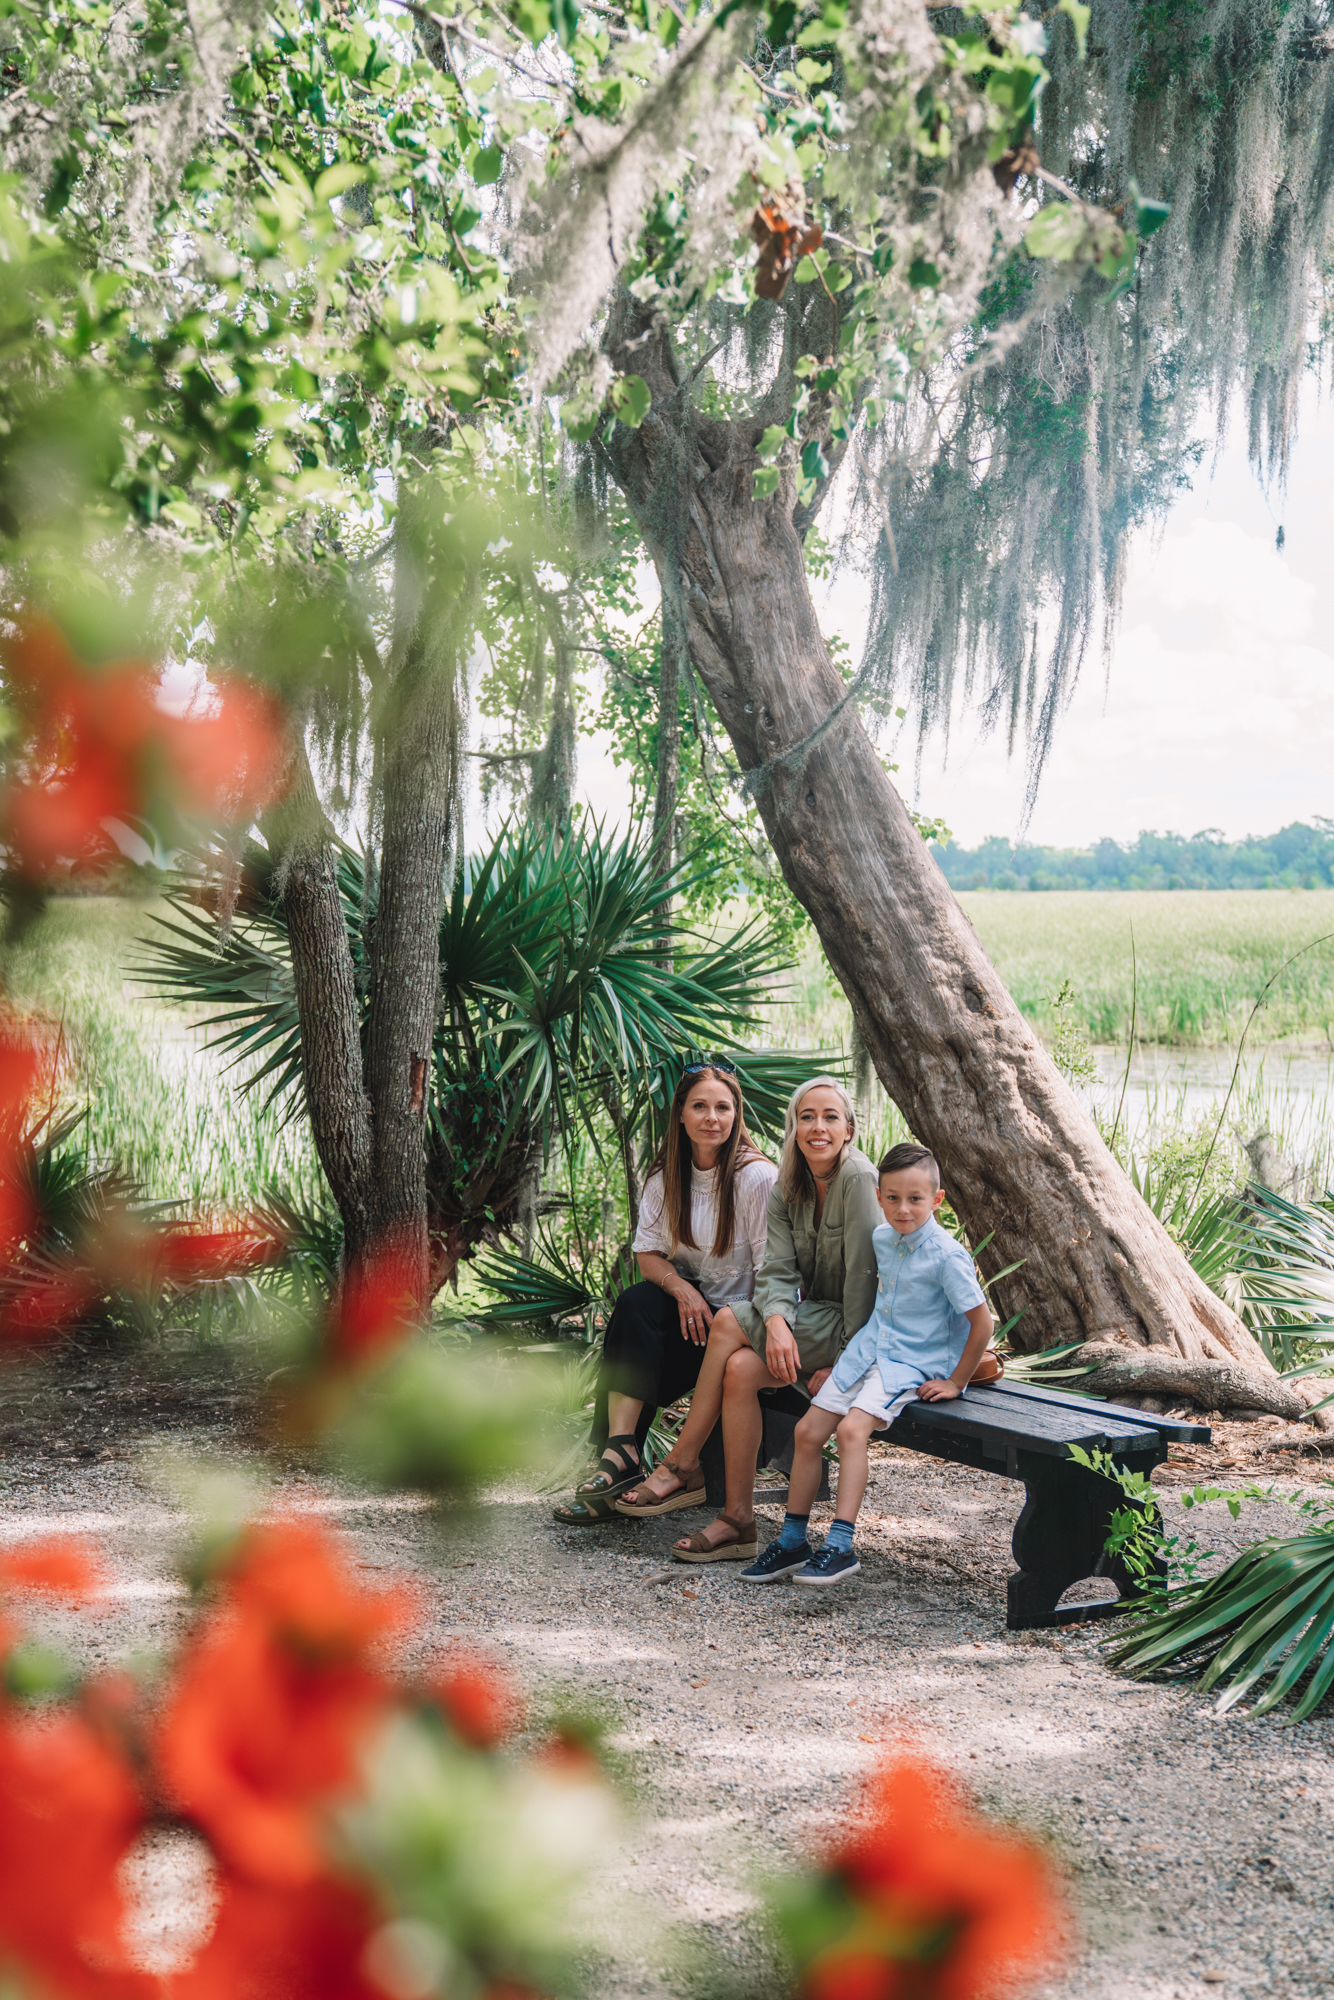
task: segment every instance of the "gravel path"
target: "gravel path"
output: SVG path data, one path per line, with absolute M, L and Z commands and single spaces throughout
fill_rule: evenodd
M 1079 1925 L 1064 1973 L 1040 1991 L 1045 2000 L 1195 2000 L 1195 1995 L 1321 1995 L 1334 1986 L 1334 1735 L 1329 1713 L 1298 1727 L 1217 1715 L 1192 1692 L 1126 1683 L 1101 1665 L 1096 1632 L 1012 1635 L 1004 1630 L 1004 1582 L 1020 1489 L 1006 1482 L 878 1446 L 859 1544 L 863 1576 L 830 1594 L 741 1587 L 731 1565 L 684 1568 L 666 1561 L 671 1540 L 705 1515 L 571 1531 L 550 1521 L 550 1497 L 510 1488 L 445 1534 L 434 1510 L 412 1497 L 371 1497 L 295 1474 L 275 1498 L 328 1517 L 367 1567 L 415 1577 L 423 1608 L 422 1651 L 459 1636 L 490 1647 L 537 1698 L 573 1700 L 602 1712 L 633 1770 L 637 1817 L 602 1887 L 613 1915 L 594 1988 L 602 2000 L 637 1994 L 678 2000 L 699 1990 L 691 1967 L 701 1936 L 764 1986 L 752 1888 L 757 1878 L 820 1842 L 886 1734 L 910 1737 L 963 1777 L 985 1808 L 1042 1835 L 1068 1872 Z M 189 1522 L 140 1456 L 149 1435 L 108 1443 L 100 1421 L 68 1454 L 45 1426 L 41 1450 L 11 1431 L 4 1455 L 0 1540 L 53 1529 L 84 1532 L 102 1548 L 114 1590 L 99 1616 L 43 1615 L 42 1629 L 90 1665 L 169 1645 L 186 1609 L 172 1570 Z M 222 1408 L 199 1429 L 199 1397 L 160 1409 L 150 1429 L 261 1472 L 259 1455 Z M 1228 1426 L 1219 1450 L 1186 1455 L 1161 1475 L 1169 1518 L 1182 1512 L 1171 1490 L 1246 1458 L 1228 1477 L 1254 1476 L 1258 1427 Z M 1285 1508 L 1248 1507 L 1235 1527 L 1220 1507 L 1208 1510 L 1208 1538 L 1221 1554 L 1291 1521 Z

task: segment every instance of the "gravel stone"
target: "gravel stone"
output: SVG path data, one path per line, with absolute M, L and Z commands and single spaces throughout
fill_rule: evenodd
M 295 1469 L 273 1490 L 273 1505 L 323 1516 L 369 1570 L 410 1580 L 422 1615 L 409 1655 L 425 1658 L 459 1639 L 493 1652 L 537 1703 L 572 1702 L 603 1715 L 633 1790 L 626 1837 L 589 1892 L 601 1915 L 591 1983 L 598 2000 L 641 1994 L 684 2000 L 701 1990 L 701 1943 L 764 1987 L 756 1882 L 827 1843 L 884 1741 L 909 1739 L 960 1777 L 983 1808 L 1048 1842 L 1068 1880 L 1075 1917 L 1063 1970 L 1033 1991 L 1043 2000 L 1195 2000 L 1195 1996 L 1326 1996 L 1334 1985 L 1334 1729 L 1328 1708 L 1299 1726 L 1217 1712 L 1189 1687 L 1127 1683 L 1102 1663 L 1106 1626 L 1012 1635 L 1003 1625 L 1010 1536 L 1023 1494 L 1014 1483 L 878 1446 L 858 1541 L 862 1575 L 836 1591 L 741 1586 L 733 1565 L 673 1566 L 670 1544 L 709 1518 L 703 1512 L 575 1530 L 551 1521 L 552 1496 L 509 1485 L 473 1513 L 445 1515 L 415 1495 L 374 1495 Z M 95 1614 L 32 1608 L 26 1623 L 91 1668 L 171 1646 L 188 1610 L 175 1569 L 190 1523 L 151 1461 L 166 1429 L 175 1448 L 267 1476 L 241 1399 L 211 1407 L 204 1389 L 145 1411 L 136 1430 L 127 1391 L 112 1428 L 85 1425 L 111 1457 L 75 1456 L 61 1432 L 21 1411 L 1 1434 L 0 1542 L 65 1530 L 86 1535 L 100 1548 L 112 1589 Z M 1178 1450 L 1157 1479 L 1171 1531 L 1209 1541 L 1222 1562 L 1244 1543 L 1294 1525 L 1281 1504 L 1185 1514 L 1176 1495 L 1197 1479 L 1276 1478 L 1288 1492 L 1324 1469 L 1260 1454 L 1273 1430 L 1220 1424 L 1215 1448 Z M 156 1900 L 142 1918 L 145 1940 L 192 1934 L 189 1911 L 172 1910 L 172 1879 L 183 1895 L 198 1857 L 152 1854 L 141 1863 Z M 780 1508 L 761 1509 L 761 1543 L 778 1531 Z

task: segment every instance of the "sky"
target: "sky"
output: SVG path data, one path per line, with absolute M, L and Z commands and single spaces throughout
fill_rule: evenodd
M 1142 534 L 1132 543 L 1123 613 L 1108 676 L 1093 657 L 1056 735 L 1026 837 L 1039 844 L 1085 848 L 1104 836 L 1127 842 L 1143 829 L 1189 834 L 1216 827 L 1228 838 L 1268 832 L 1334 809 L 1334 411 L 1308 396 L 1285 495 L 1267 495 L 1248 467 L 1241 424 L 1211 469 L 1207 461 L 1156 535 Z M 955 717 L 947 744 L 940 735 L 928 742 L 914 790 L 914 738 L 900 742 L 901 785 L 922 812 L 943 817 L 960 846 L 972 847 L 991 834 L 1015 837 L 1021 824 L 1026 778 L 1022 752 L 1008 759 L 1002 737 L 983 738 L 968 717 Z M 587 802 L 614 821 L 625 817 L 629 794 L 602 741 L 582 739 L 578 791 Z M 845 577 L 821 606 L 823 629 L 843 631 L 858 659 L 865 613 L 865 586 Z M 1280 521 L 1285 531 L 1284 549 L 1274 547 Z

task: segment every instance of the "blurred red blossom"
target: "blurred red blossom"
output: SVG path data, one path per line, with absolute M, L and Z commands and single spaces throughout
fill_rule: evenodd
M 368 1945 L 385 1916 L 364 1886 L 325 1875 L 297 1886 L 260 1883 L 228 1872 L 223 1878 L 221 1903 L 211 1935 L 194 1962 L 168 1983 L 168 2000 L 386 2000 L 384 1988 L 369 1981 L 361 1968 Z
M 900 1755 L 885 1761 L 868 1785 L 856 1823 L 799 1905 L 800 1919 L 789 1927 L 801 1964 L 798 1992 L 802 2000 L 980 2000 L 1002 1989 L 1019 1973 L 1036 1971 L 1053 1958 L 1064 1907 L 1053 1868 L 1036 1845 L 987 1824 L 968 1809 L 947 1777 L 918 1756 Z
M 418 1323 L 411 1283 L 400 1260 L 388 1253 L 348 1267 L 330 1318 L 326 1348 L 331 1360 L 353 1366 L 378 1362 L 410 1336 Z
M 181 813 L 207 818 L 243 817 L 277 795 L 285 757 L 277 705 L 261 690 L 230 682 L 217 691 L 212 710 L 197 716 L 171 716 L 158 703 L 158 670 L 146 661 L 119 661 L 96 667 L 79 660 L 52 621 L 31 617 L 0 644 L 7 691 L 23 718 L 22 772 L 11 780 L 0 800 L 0 837 L 14 872 L 32 881 L 45 881 L 66 863 L 79 867 L 102 862 L 115 850 L 104 825 L 110 819 L 132 822 L 164 804 Z
M 211 1228 L 201 1228 L 186 1223 L 172 1224 L 156 1236 L 151 1249 L 156 1275 L 180 1285 L 224 1278 L 233 1274 L 255 1270 L 280 1260 L 286 1245 L 268 1225 L 242 1217 Z
M 103 1579 L 92 1550 L 79 1541 L 63 1537 L 33 1542 L 0 1553 L 0 1587 L 48 1593 L 83 1602 L 96 1595 Z
M 357 1582 L 328 1537 L 317 1528 L 284 1521 L 249 1529 L 218 1574 L 223 1600 L 189 1647 L 165 1706 L 157 1747 L 164 1783 L 179 1807 L 198 1823 L 225 1862 L 255 1882 L 296 1887 L 316 1881 L 323 1869 L 320 1810 L 332 1796 L 358 1782 L 360 1754 L 391 1699 L 391 1685 L 375 1654 L 407 1621 L 406 1599 L 399 1593 L 370 1592 Z
M 456 1734 L 473 1748 L 493 1750 L 515 1732 L 521 1720 L 520 1704 L 508 1679 L 496 1665 L 475 1654 L 459 1651 L 443 1661 L 427 1682 L 426 1694 L 447 1720 Z
M 16 1964 L 63 2000 L 148 2000 L 158 1983 L 131 1967 L 121 1939 L 125 1908 L 117 1873 L 141 1828 L 145 1810 L 131 1769 L 84 1717 L 69 1712 L 41 1722 L 18 1717 L 8 1707 L 0 1708 L 0 1965 Z
M 6 1258 L 32 1225 L 35 1206 L 21 1170 L 21 1141 L 31 1122 L 33 1099 L 43 1067 L 43 1049 L 33 1028 L 26 1023 L 0 1022 L 0 1259 Z

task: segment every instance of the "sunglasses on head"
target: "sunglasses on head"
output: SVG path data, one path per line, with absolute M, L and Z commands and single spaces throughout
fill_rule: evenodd
M 724 1059 L 711 1057 L 692 1064 L 684 1065 L 683 1075 L 687 1077 L 699 1075 L 711 1071 L 732 1075 L 736 1074 L 736 1065 Z

